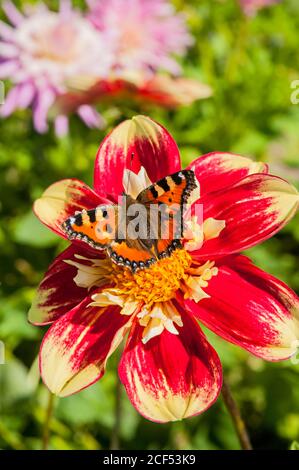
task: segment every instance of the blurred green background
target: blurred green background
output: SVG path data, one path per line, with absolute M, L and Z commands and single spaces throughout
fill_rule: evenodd
M 36 359 L 44 329 L 27 324 L 26 315 L 36 288 L 49 264 L 65 245 L 58 238 L 41 226 L 31 213 L 32 203 L 49 184 L 61 178 L 77 177 L 91 184 L 94 157 L 98 146 L 107 131 L 124 118 L 140 112 L 146 113 L 166 126 L 177 140 L 185 164 L 202 153 L 218 150 L 234 152 L 269 162 L 273 172 L 288 179 L 299 188 L 299 105 L 291 105 L 291 82 L 299 78 L 299 1 L 284 0 L 279 5 L 261 10 L 254 18 L 246 18 L 242 13 L 237 0 L 176 0 L 175 5 L 187 15 L 189 27 L 196 41 L 184 60 L 183 67 L 186 76 L 197 78 L 211 85 L 215 91 L 213 97 L 176 111 L 167 111 L 156 108 L 138 108 L 127 103 L 121 110 L 114 104 L 100 108 L 109 125 L 103 132 L 87 129 L 76 117 L 72 118 L 68 137 L 59 140 L 52 132 L 43 136 L 37 135 L 32 128 L 30 111 L 22 111 L 0 122 L 1 135 L 0 146 L 0 280 L 0 338 L 5 343 L 6 365 L 0 365 L 0 449 L 40 449 L 48 392 L 39 381 Z M 288 361 L 278 364 L 268 364 L 208 333 L 209 339 L 220 355 L 226 374 L 246 420 L 254 448 L 281 449 L 295 448 L 299 435 L 299 367 Z M 109 361 L 107 373 L 100 382 L 72 397 L 55 400 L 54 417 L 51 423 L 50 449 L 106 449 L 116 444 L 115 426 L 117 358 L 115 354 Z M 208 411 L 201 416 L 176 423 L 160 425 L 149 422 L 138 415 L 122 390 L 119 444 L 122 449 L 238 449 L 239 445 L 229 417 L 221 399 Z M 299 215 L 276 237 L 249 252 L 259 266 L 280 278 L 299 292 Z M 57 1 L 47 1 L 50 7 L 57 7 Z

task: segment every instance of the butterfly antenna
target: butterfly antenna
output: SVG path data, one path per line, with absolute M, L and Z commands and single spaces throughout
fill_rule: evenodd
M 128 178 L 127 187 L 129 187 L 130 179 L 131 175 L 132 167 L 133 160 L 135 155 L 134 156 L 134 152 L 132 152 L 131 155 L 130 159 L 129 168 L 128 168 L 130 171 Z

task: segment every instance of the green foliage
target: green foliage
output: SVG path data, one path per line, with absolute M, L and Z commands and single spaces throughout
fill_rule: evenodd
M 147 109 L 128 103 L 122 109 L 99 107 L 108 123 L 108 128 L 103 132 L 88 130 L 74 116 L 68 137 L 59 140 L 52 133 L 42 136 L 36 134 L 32 128 L 30 111 L 20 112 L 0 122 L 1 133 L 0 152 L 0 280 L 0 338 L 5 342 L 6 364 L 0 366 L 0 449 L 40 449 L 47 396 L 47 391 L 39 381 L 36 358 L 44 329 L 31 326 L 26 322 L 26 314 L 37 286 L 49 264 L 65 244 L 39 224 L 31 213 L 32 202 L 48 185 L 61 178 L 77 177 L 90 184 L 92 180 L 92 165 L 98 145 L 106 133 L 119 121 L 140 112 L 147 113 L 167 126 L 178 142 L 185 165 L 201 153 L 217 150 L 235 152 L 268 162 L 275 173 L 299 185 L 299 136 L 298 129 L 299 107 L 290 103 L 291 81 L 299 78 L 299 3 L 295 0 L 285 0 L 275 7 L 262 10 L 255 18 L 244 18 L 236 0 L 175 0 L 176 4 L 187 16 L 195 42 L 183 64 L 185 74 L 210 84 L 214 90 L 213 97 L 176 111 L 167 111 L 155 108 Z M 208 333 L 209 339 L 220 355 L 227 376 L 248 425 L 254 446 L 258 448 L 299 450 L 299 367 L 287 362 L 280 364 L 268 364 Z M 50 447 L 54 449 L 108 449 L 115 431 L 116 385 L 117 360 L 114 356 L 108 362 L 108 371 L 100 382 L 76 395 L 55 401 L 51 430 Z M 239 445 L 230 420 L 221 400 L 201 416 L 182 422 L 165 425 L 151 423 L 138 415 L 122 390 L 122 419 L 120 433 L 120 446 L 125 449 L 238 449 Z M 298 252 L 299 228 L 298 215 L 277 237 L 249 251 L 250 255 L 257 264 L 299 290 Z M 48 4 L 56 6 L 57 2 L 49 0 Z

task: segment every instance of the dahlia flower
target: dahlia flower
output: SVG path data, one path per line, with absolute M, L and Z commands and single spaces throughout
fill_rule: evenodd
M 212 89 L 207 85 L 193 79 L 180 77 L 173 77 L 157 74 L 150 78 L 138 76 L 127 78 L 121 78 L 105 80 L 101 80 L 94 82 L 87 77 L 80 79 L 79 77 L 72 81 L 72 86 L 69 91 L 58 98 L 56 103 L 56 107 L 62 114 L 70 114 L 84 104 L 94 104 L 112 99 L 116 102 L 120 102 L 123 100 L 129 100 L 139 104 L 149 103 L 171 109 L 179 106 L 190 105 L 196 100 L 208 98 L 212 95 Z
M 240 252 L 267 239 L 279 231 L 296 212 L 299 202 L 299 192 L 284 180 L 268 173 L 267 166 L 244 157 L 225 153 L 210 153 L 195 160 L 186 168 L 193 171 L 199 183 L 196 200 L 193 195 L 191 208 L 199 202 L 204 210 L 202 222 L 193 216 L 187 220 L 189 235 L 181 247 L 144 269 L 133 272 L 128 268 L 114 263 L 105 251 L 95 250 L 81 240 L 74 240 L 53 262 L 41 283 L 29 314 L 30 322 L 37 325 L 50 325 L 40 348 L 40 370 L 44 383 L 54 393 L 62 397 L 75 393 L 92 384 L 103 376 L 108 359 L 128 334 L 118 369 L 120 378 L 133 405 L 145 417 L 156 422 L 174 421 L 201 413 L 212 405 L 220 393 L 222 382 L 222 371 L 219 357 L 207 340 L 201 328 L 201 323 L 226 340 L 239 346 L 258 357 L 271 361 L 286 360 L 296 352 L 299 335 L 299 299 L 287 285 L 258 268 Z M 174 140 L 164 128 L 146 116 L 138 116 L 122 123 L 109 134 L 100 146 L 95 162 L 94 189 L 76 179 L 65 179 L 50 186 L 34 204 L 34 211 L 41 221 L 61 237 L 68 238 L 61 224 L 78 210 L 95 208 L 99 205 L 115 202 L 123 191 L 134 196 L 150 183 L 181 170 L 180 154 Z
M 72 10 L 70 2 L 66 0 L 61 0 L 59 12 L 50 11 L 42 2 L 33 7 L 27 8 L 24 14 L 17 10 L 12 2 L 5 0 L 3 4 L 3 8 L 12 26 L 0 21 L 0 79 L 8 78 L 13 82 L 13 86 L 6 98 L 5 104 L 1 107 L 1 113 L 3 117 L 10 115 L 17 107 L 22 109 L 32 106 L 34 126 L 37 131 L 42 133 L 48 130 L 47 117 L 50 109 L 55 103 L 56 97 L 67 91 L 67 82 L 71 77 L 86 74 L 92 77 L 105 77 L 109 73 L 112 60 L 112 56 L 107 43 L 100 32 L 95 29 L 78 11 Z M 76 111 L 81 118 L 88 126 L 97 127 L 101 125 L 102 119 L 94 109 L 88 105 L 83 104 Z M 68 120 L 66 115 L 61 114 L 55 117 L 55 125 L 58 135 L 67 132 Z
M 274 4 L 279 2 L 281 0 L 240 0 L 243 11 L 248 15 L 254 15 L 258 10 L 267 6 L 270 6 Z
M 114 59 L 113 63 L 115 72 L 121 75 L 125 72 L 140 71 L 151 75 L 155 71 L 162 69 L 174 74 L 180 73 L 180 68 L 174 56 L 182 56 L 188 47 L 193 41 L 186 28 L 184 17 L 180 14 L 176 14 L 171 4 L 166 0 L 112 0 L 108 2 L 104 0 L 87 0 L 90 10 L 89 18 L 98 29 L 108 37 L 114 52 Z

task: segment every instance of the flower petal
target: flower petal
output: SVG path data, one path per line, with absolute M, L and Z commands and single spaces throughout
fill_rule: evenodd
M 69 121 L 68 117 L 62 114 L 58 114 L 54 121 L 55 133 L 58 137 L 62 137 L 66 135 L 67 135 L 69 128 Z
M 255 174 L 245 178 L 227 190 L 219 191 L 200 199 L 203 209 L 203 219 L 205 220 L 211 217 L 225 222 L 225 226 L 216 238 L 207 240 L 200 249 L 192 252 L 195 259 L 209 259 L 239 252 L 255 245 L 269 238 L 279 231 L 292 217 L 298 208 L 299 200 L 299 195 L 296 189 L 284 180 L 276 176 L 261 174 Z
M 136 199 L 139 194 L 142 191 L 152 184 L 151 180 L 150 180 L 144 167 L 141 167 L 140 171 L 136 174 L 132 171 L 128 170 L 124 170 L 123 181 L 123 185 L 125 193 L 129 195 L 133 198 Z
M 193 170 L 200 184 L 201 196 L 203 196 L 208 193 L 221 190 L 229 187 L 248 175 L 258 173 L 267 173 L 268 169 L 267 165 L 262 162 L 255 162 L 248 158 L 234 154 L 219 152 L 214 152 L 202 156 L 198 158 L 190 164 L 188 168 Z
M 31 307 L 28 314 L 28 319 L 30 323 L 37 325 L 43 325 L 51 323 L 73 308 L 81 302 L 89 293 L 87 289 L 77 285 L 74 280 L 77 274 L 77 270 L 76 266 L 69 263 L 71 260 L 74 264 L 78 261 L 77 256 L 80 255 L 80 247 L 72 245 L 62 252 L 54 261 L 49 268 L 38 288 Z
M 34 206 L 34 211 L 37 216 L 42 222 L 56 233 L 65 238 L 67 238 L 61 227 L 62 222 L 75 213 L 75 211 L 80 211 L 83 209 L 90 209 L 102 204 L 110 203 L 110 201 L 99 196 L 85 184 L 79 180 L 75 179 L 66 179 L 57 182 L 48 187 L 44 192 L 40 198 L 35 201 Z
M 49 88 L 44 88 L 37 93 L 35 101 L 33 105 L 33 120 L 35 129 L 40 133 L 45 133 L 48 129 L 48 124 L 47 119 L 49 110 L 54 103 L 57 93 L 53 89 Z
M 55 322 L 44 337 L 40 353 L 40 371 L 44 382 L 51 392 L 63 397 L 77 392 L 93 383 L 103 376 L 107 360 L 121 342 L 131 322 L 131 318 L 120 314 L 118 307 L 99 308 L 89 307 L 90 299 L 86 300 Z
M 7 17 L 14 26 L 18 26 L 23 22 L 25 18 L 12 2 L 9 0 L 7 0 L 3 2 L 2 7 Z
M 136 116 L 131 119 L 123 122 L 112 131 L 106 138 L 101 145 L 98 152 L 95 164 L 94 183 L 95 190 L 100 194 L 105 195 L 113 195 L 116 197 L 123 192 L 123 174 L 125 169 L 131 169 L 134 173 L 138 173 L 141 166 L 144 166 L 149 176 L 150 180 L 154 182 L 163 177 L 180 170 L 181 168 L 179 152 L 176 143 L 168 132 L 160 125 L 145 116 Z
M 299 300 L 295 293 L 282 282 L 254 266 L 249 259 L 243 256 L 235 256 L 225 261 L 224 265 L 218 266 L 218 275 L 210 280 L 205 290 L 210 295 L 210 299 L 203 299 L 197 304 L 189 300 L 185 300 L 185 305 L 200 321 L 217 334 L 229 341 L 242 347 L 257 356 L 270 361 L 275 361 L 289 358 L 297 350 L 299 335 Z
M 20 90 L 20 86 L 14 86 L 9 92 L 7 96 L 3 105 L 1 105 L 0 114 L 0 116 L 4 118 L 9 116 L 9 115 L 13 113 L 18 106 L 19 96 Z M 0 68 L 0 77 L 1 75 L 1 66 Z
M 127 93 L 131 94 L 132 99 L 142 99 L 143 101 L 148 101 L 169 108 L 175 108 L 178 106 L 184 106 L 192 104 L 194 101 L 207 98 L 211 96 L 213 92 L 211 87 L 196 80 L 188 78 L 174 77 L 160 74 L 156 74 L 149 79 L 144 80 L 139 83 L 134 84 L 132 81 L 124 82 L 124 85 L 128 88 Z
M 6 23 L 4 21 L 0 20 L 0 37 L 8 41 L 10 41 L 14 42 L 15 38 L 15 29 Z
M 105 127 L 106 123 L 103 117 L 92 107 L 88 105 L 84 104 L 84 105 L 79 106 L 77 112 L 80 117 L 87 126 L 91 128 L 95 128 L 102 129 Z
M 132 404 L 145 417 L 156 422 L 163 422 L 174 421 L 201 413 L 213 404 L 217 398 L 221 387 L 222 378 L 220 361 L 216 353 L 207 341 L 196 321 L 184 313 L 183 318 L 184 327 L 179 328 L 179 335 L 174 335 L 165 329 L 160 335 L 153 338 L 144 345 L 142 341 L 142 327 L 136 325 L 129 338 L 119 366 L 119 372 L 120 378 L 125 387 Z

